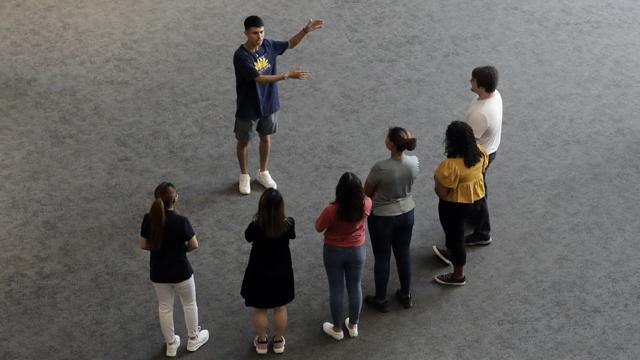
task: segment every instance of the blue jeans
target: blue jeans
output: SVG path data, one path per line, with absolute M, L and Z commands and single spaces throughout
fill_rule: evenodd
M 337 247 L 324 244 L 323 259 L 329 285 L 330 295 L 330 305 L 332 318 L 334 326 L 340 327 L 342 323 L 342 305 L 343 295 L 346 279 L 346 287 L 348 296 L 349 310 L 349 322 L 353 324 L 358 324 L 362 303 L 362 290 L 361 285 L 362 273 L 366 256 L 366 251 L 364 245 L 356 247 Z
M 383 216 L 369 215 L 368 220 L 369 232 L 375 259 L 374 272 L 376 291 L 376 299 L 381 300 L 386 299 L 387 288 L 390 270 L 390 258 L 392 249 L 395 257 L 400 284 L 400 289 L 403 295 L 410 295 L 411 271 L 410 246 L 414 221 L 414 211 L 413 209 L 408 212 L 394 216 Z

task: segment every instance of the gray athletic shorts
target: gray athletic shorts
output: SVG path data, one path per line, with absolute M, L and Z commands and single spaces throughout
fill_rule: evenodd
M 262 135 L 267 135 L 274 134 L 277 129 L 277 117 L 275 113 L 266 117 L 250 120 L 236 118 L 234 127 L 234 131 L 237 141 L 248 142 L 256 136 L 256 132 Z

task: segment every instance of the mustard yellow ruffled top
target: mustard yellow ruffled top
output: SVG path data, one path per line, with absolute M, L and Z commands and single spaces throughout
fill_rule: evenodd
M 482 153 L 482 157 L 480 161 L 470 168 L 466 168 L 463 157 L 452 158 L 448 158 L 442 161 L 436 169 L 434 175 L 436 180 L 443 186 L 452 190 L 442 200 L 459 203 L 472 203 L 484 197 L 485 193 L 483 173 L 488 165 L 488 158 L 485 150 L 482 146 L 478 145 Z

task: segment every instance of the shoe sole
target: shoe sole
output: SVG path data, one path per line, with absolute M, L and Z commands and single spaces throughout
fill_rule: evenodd
M 488 240 L 484 241 L 469 242 L 465 242 L 465 245 L 468 246 L 479 246 L 488 245 L 492 243 L 492 239 L 490 237 Z
M 436 245 L 433 245 L 432 248 L 436 256 L 443 262 L 447 265 L 451 265 L 451 261 L 449 260 L 441 254 Z
M 204 343 L 199 344 L 197 347 L 193 348 L 187 348 L 187 351 L 192 352 L 198 351 L 197 350 L 208 342 L 208 338 Z
M 445 282 L 441 280 L 436 276 L 434 277 L 434 281 L 442 285 L 457 286 L 462 286 L 466 284 L 466 280 L 462 282 L 453 283 L 451 282 Z
M 333 325 L 332 325 L 329 327 L 325 328 L 325 324 L 327 324 L 328 323 L 324 323 L 323 326 L 323 332 L 332 338 L 337 341 L 340 341 L 344 339 L 344 332 L 342 335 L 342 337 L 341 337 L 334 332 L 332 330 Z

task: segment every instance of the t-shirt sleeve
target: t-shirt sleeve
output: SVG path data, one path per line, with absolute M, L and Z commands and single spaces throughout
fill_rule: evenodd
M 289 45 L 288 41 L 272 41 L 273 50 L 276 55 L 281 55 L 288 49 Z
M 295 222 L 293 218 L 291 217 L 289 217 L 285 220 L 289 223 L 288 232 L 287 230 L 288 238 L 291 239 L 295 239 L 296 237 L 295 226 Z
M 488 120 L 486 116 L 481 112 L 475 111 L 469 115 L 467 122 L 471 127 L 473 131 L 475 139 L 479 139 L 484 133 L 488 127 Z
M 255 68 L 253 64 L 253 59 L 249 56 L 241 52 L 237 52 L 234 56 L 234 65 L 237 75 L 241 78 L 245 80 L 255 80 L 260 74 Z
M 419 160 L 417 156 L 411 156 L 411 173 L 414 180 L 417 176 L 420 170 L 420 165 Z
M 380 168 L 378 164 L 375 164 L 371 169 L 366 179 L 365 183 L 367 183 L 374 188 L 377 186 L 380 181 L 380 177 L 381 173 Z
M 149 214 L 145 214 L 141 225 L 140 236 L 146 239 L 149 239 L 150 235 L 150 219 Z
M 190 240 L 191 238 L 195 236 L 195 232 L 190 221 L 186 218 L 184 218 L 183 231 L 185 238 L 185 242 Z
M 448 160 L 443 160 L 437 168 L 435 172 L 435 177 L 438 182 L 443 186 L 447 188 L 456 188 L 458 184 L 459 178 L 459 172 L 457 167 Z

